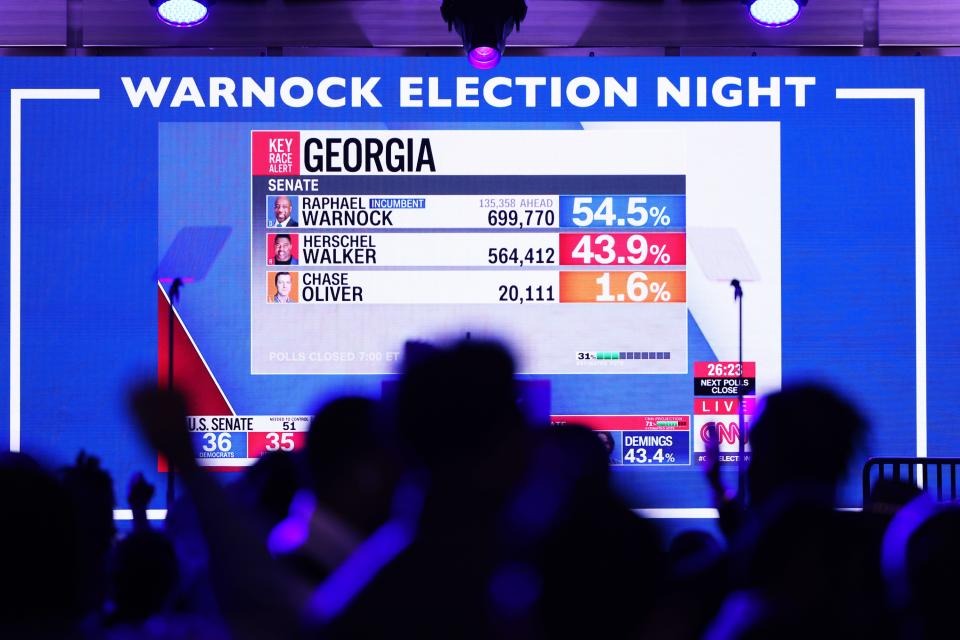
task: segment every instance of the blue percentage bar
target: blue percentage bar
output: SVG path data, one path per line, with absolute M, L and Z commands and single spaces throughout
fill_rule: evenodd
M 673 230 L 685 228 L 685 195 L 649 195 L 645 196 L 619 195 L 560 195 L 560 228 L 593 228 L 620 229 L 627 232 L 633 229 L 643 229 L 647 231 L 665 230 Z
M 624 431 L 622 435 L 622 464 L 629 465 L 667 466 L 672 465 L 690 465 L 689 442 L 689 431 L 647 431 Z
M 191 438 L 197 458 L 247 458 L 247 432 L 191 432 Z

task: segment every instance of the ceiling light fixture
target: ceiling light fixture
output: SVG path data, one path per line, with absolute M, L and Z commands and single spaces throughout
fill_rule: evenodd
M 777 28 L 788 26 L 797 20 L 803 6 L 807 4 L 807 0 L 743 0 L 747 4 L 750 18 L 756 23 L 764 27 Z
M 449 30 L 455 30 L 460 36 L 470 64 L 478 69 L 484 70 L 491 69 L 498 64 L 503 53 L 507 37 L 515 27 L 519 31 L 520 23 L 526 17 L 527 7 L 525 0 L 444 0 L 441 7 L 441 15 L 448 25 Z
M 208 17 L 208 7 L 214 0 L 150 0 L 150 5 L 156 7 L 157 18 L 168 25 L 176 27 L 192 27 L 203 23 Z

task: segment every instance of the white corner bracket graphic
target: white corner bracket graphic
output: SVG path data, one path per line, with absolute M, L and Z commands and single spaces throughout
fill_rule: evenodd
M 915 270 L 916 306 L 915 310 L 916 324 L 916 456 L 927 457 L 927 347 L 926 270 L 926 237 L 925 222 L 926 218 L 925 131 L 925 90 L 921 88 L 901 88 L 895 89 L 867 88 L 837 88 L 836 99 L 886 100 L 891 99 L 910 100 L 914 102 L 915 152 Z
M 21 447 L 20 419 L 21 393 L 20 345 L 21 341 L 21 176 L 21 113 L 22 103 L 27 100 L 97 100 L 101 97 L 99 89 L 11 89 L 10 94 L 10 301 L 9 421 L 10 451 L 19 452 Z

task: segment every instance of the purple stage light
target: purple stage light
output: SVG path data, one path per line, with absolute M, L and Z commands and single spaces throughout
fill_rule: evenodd
M 757 0 L 749 6 L 749 13 L 754 22 L 762 26 L 774 28 L 784 27 L 794 22 L 799 16 L 801 8 L 800 3 L 796 0 Z
M 208 8 L 203 4 L 194 0 L 166 0 L 157 7 L 157 16 L 162 22 L 175 27 L 192 27 L 200 24 L 208 18 Z
M 491 69 L 499 63 L 501 56 L 500 52 L 496 48 L 485 46 L 479 46 L 471 50 L 468 54 L 468 58 L 471 65 L 478 69 L 485 70 Z

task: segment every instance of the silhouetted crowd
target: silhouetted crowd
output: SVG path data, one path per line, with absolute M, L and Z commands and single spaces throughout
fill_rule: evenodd
M 433 638 L 444 639 L 639 638 L 955 638 L 954 613 L 960 533 L 960 508 L 930 499 L 910 483 L 878 484 L 862 512 L 836 509 L 837 490 L 866 437 L 867 425 L 856 409 L 829 389 L 815 386 L 791 387 L 769 397 L 750 431 L 752 456 L 743 491 L 734 494 L 721 479 L 717 444 L 704 473 L 719 510 L 722 540 L 702 531 L 685 531 L 666 542 L 655 523 L 630 510 L 611 488 L 607 449 L 598 434 L 583 427 L 530 424 L 518 406 L 512 358 L 499 344 L 468 340 L 446 347 L 410 343 L 395 390 L 381 401 L 349 396 L 330 402 L 314 417 L 304 451 L 269 453 L 232 484 L 223 485 L 197 466 L 186 421 L 187 402 L 177 394 L 144 387 L 133 395 L 130 405 L 146 440 L 176 469 L 183 493 L 159 528 L 145 516 L 155 489 L 137 474 L 129 483 L 126 500 L 133 512 L 133 530 L 120 536 L 114 527 L 114 482 L 94 458 L 81 453 L 73 466 L 52 473 L 25 454 L 0 454 L 0 638 Z M 823 443 L 815 456 L 798 445 L 799 434 L 808 432 L 812 415 Z

